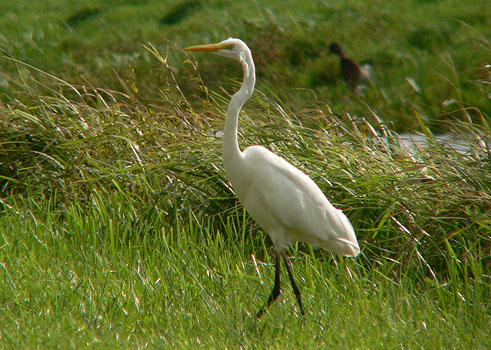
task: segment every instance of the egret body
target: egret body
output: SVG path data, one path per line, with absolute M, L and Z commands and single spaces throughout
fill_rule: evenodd
M 293 242 L 300 241 L 347 256 L 357 256 L 360 251 L 353 227 L 341 210 L 334 208 L 311 178 L 282 158 L 263 147 L 256 145 L 248 147 L 243 151 L 239 148 L 237 132 L 239 113 L 243 105 L 252 95 L 255 83 L 255 68 L 250 49 L 239 39 L 230 38 L 217 44 L 201 45 L 187 48 L 186 51 L 207 51 L 238 60 L 242 64 L 244 78 L 241 88 L 231 99 L 226 118 L 222 147 L 224 167 L 228 178 L 233 188 L 246 210 L 259 226 L 267 232 L 273 242 L 275 253 L 275 282 L 271 293 L 266 303 L 257 314 L 258 319 L 263 314 L 264 310 L 274 302 L 280 293 L 280 256 L 285 263 L 290 280 L 302 314 L 304 313 L 300 290 L 297 286 L 284 251 Z

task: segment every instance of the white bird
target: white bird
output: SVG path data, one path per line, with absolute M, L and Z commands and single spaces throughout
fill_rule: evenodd
M 312 179 L 282 158 L 263 147 L 258 145 L 250 146 L 243 151 L 239 148 L 237 131 L 239 113 L 243 105 L 252 95 L 255 83 L 255 68 L 250 49 L 241 39 L 230 38 L 217 44 L 200 45 L 187 48 L 184 51 L 207 51 L 238 60 L 242 65 L 244 77 L 242 86 L 232 98 L 228 109 L 223 137 L 222 154 L 225 171 L 234 190 L 246 210 L 259 226 L 268 233 L 274 245 L 275 253 L 275 282 L 271 293 L 265 304 L 257 314 L 257 318 L 261 317 L 264 311 L 276 300 L 280 293 L 280 255 L 283 259 L 302 315 L 305 314 L 299 289 L 295 281 L 284 250 L 295 241 L 302 241 L 324 249 L 348 256 L 357 256 L 360 251 L 354 230 L 347 217 L 339 210 L 333 207 Z

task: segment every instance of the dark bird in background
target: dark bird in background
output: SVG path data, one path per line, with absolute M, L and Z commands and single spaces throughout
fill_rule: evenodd
M 329 47 L 330 52 L 335 54 L 340 57 L 340 64 L 343 76 L 350 90 L 355 91 L 362 78 L 366 75 L 361 66 L 345 54 L 343 49 L 339 43 L 332 42 Z

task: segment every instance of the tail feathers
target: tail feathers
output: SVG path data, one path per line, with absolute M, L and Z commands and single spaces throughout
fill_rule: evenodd
M 355 257 L 360 254 L 360 249 L 357 240 L 353 227 L 348 219 L 341 210 L 337 210 L 336 220 L 337 224 L 333 231 L 333 234 L 329 234 L 329 239 L 321 246 L 325 249 L 330 250 L 342 255 Z
M 366 80 L 372 83 L 373 74 L 372 73 L 372 66 L 369 64 L 363 64 L 360 66 L 361 72 L 361 78 L 362 80 Z
M 355 257 L 359 255 L 360 251 L 360 249 L 357 241 L 352 242 L 354 241 L 349 240 L 339 237 L 333 237 L 328 242 L 331 247 L 336 245 L 336 249 L 331 249 L 333 248 L 329 249 L 334 251 L 346 256 Z

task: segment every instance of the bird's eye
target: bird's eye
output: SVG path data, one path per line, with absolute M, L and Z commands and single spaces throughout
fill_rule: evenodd
M 223 49 L 229 50 L 233 50 L 235 46 L 234 44 L 227 44 L 223 46 Z

